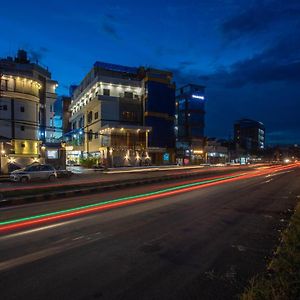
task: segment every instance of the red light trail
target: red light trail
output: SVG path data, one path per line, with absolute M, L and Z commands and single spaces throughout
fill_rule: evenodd
M 188 192 L 225 183 L 237 181 L 274 173 L 296 167 L 297 165 L 287 165 L 289 166 L 272 167 L 270 168 L 252 172 L 227 175 L 222 177 L 220 176 L 198 180 L 189 181 L 189 182 L 161 190 L 133 196 L 115 199 L 99 203 L 76 207 L 74 208 L 47 213 L 18 219 L 2 221 L 0 223 L 0 232 L 6 232 L 14 230 L 61 220 L 80 216 L 111 209 L 130 205 L 153 200 L 160 198 L 163 198 L 182 193 Z

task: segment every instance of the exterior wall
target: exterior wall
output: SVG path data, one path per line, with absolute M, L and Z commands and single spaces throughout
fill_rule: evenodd
M 177 90 L 177 94 L 176 101 L 176 107 L 177 123 L 175 129 L 176 129 L 177 141 L 182 143 L 186 143 L 190 146 L 195 145 L 201 145 L 204 137 L 205 119 L 205 105 L 204 88 L 205 87 L 191 84 Z
M 156 147 L 175 148 L 174 120 L 175 110 L 175 88 L 169 81 L 163 82 L 157 81 L 153 78 L 147 78 L 145 82 L 146 95 L 145 104 L 145 125 L 152 127 L 152 131 L 149 137 L 149 147 Z
M 40 145 L 39 141 L 25 140 L 24 140 L 17 139 L 13 141 L 15 155 L 38 155 L 39 153 L 39 145 Z
M 100 75 L 96 72 L 91 71 L 83 83 L 78 89 L 74 91 L 74 96 L 70 105 L 71 113 L 70 121 L 74 139 L 80 139 L 77 143 L 82 151 L 91 153 L 95 152 L 99 152 L 99 148 L 107 145 L 108 141 L 106 135 L 99 134 L 100 129 L 104 126 L 108 125 L 112 126 L 123 123 L 124 125 L 131 124 L 142 125 L 142 110 L 141 95 L 142 91 L 141 82 L 119 77 L 111 77 Z M 131 119 L 130 116 L 136 116 Z M 79 94 L 78 91 L 83 90 Z M 81 137 L 78 133 L 81 132 Z
M 72 101 L 70 106 L 71 114 L 70 120 L 71 124 L 71 131 L 68 136 L 73 138 L 69 144 L 73 144 L 73 152 L 77 155 L 79 150 L 83 154 L 91 154 L 102 153 L 106 157 L 115 156 L 118 151 L 119 161 L 123 161 L 125 156 L 138 156 L 134 150 L 139 148 L 143 156 L 148 158 L 148 153 L 153 153 L 159 148 L 159 159 L 169 163 L 174 161 L 175 140 L 174 131 L 175 97 L 175 86 L 172 82 L 172 73 L 158 70 L 141 68 L 133 68 L 103 63 L 95 63 L 93 67 L 73 93 Z M 137 133 L 144 134 L 145 144 L 141 143 Z M 162 160 L 166 153 L 171 160 Z M 98 113 L 98 120 L 95 119 L 95 113 Z M 148 146 L 154 148 L 147 151 Z M 106 151 L 113 151 L 112 155 Z M 126 154 L 130 147 L 130 153 Z M 142 161 L 138 157 L 136 161 Z M 120 128 L 114 131 L 115 127 Z
M 176 154 L 177 158 L 186 164 L 197 164 L 205 162 L 205 153 L 204 149 L 205 141 L 204 133 L 205 123 L 205 98 L 204 94 L 205 90 L 204 86 L 189 84 L 178 89 L 176 93 L 176 112 L 175 121 L 176 149 Z
M 20 50 L 16 58 L 0 59 L 0 71 L 1 75 L 0 90 L 0 136 L 5 142 L 6 157 L 9 164 L 15 163 L 21 166 L 31 163 L 35 161 L 39 161 L 41 140 L 45 140 L 48 135 L 44 133 L 51 122 L 51 106 L 56 98 L 55 89 L 57 85 L 56 82 L 51 80 L 51 74 L 45 69 L 36 64 L 30 62 L 25 51 Z
M 260 122 L 259 122 L 252 120 L 247 119 L 243 119 L 238 121 L 234 124 L 234 137 L 235 143 L 239 145 L 241 147 L 249 152 L 254 152 L 265 148 L 265 129 L 264 125 Z
M 39 122 L 39 97 L 38 99 L 40 85 L 39 83 L 28 78 L 8 75 L 2 75 L 1 80 L 0 109 L 0 135 L 8 139 L 15 141 L 16 148 L 12 150 L 12 153 L 25 154 L 37 154 L 36 140 L 38 140 Z
M 56 101 L 57 97 L 55 90 L 58 84 L 54 81 L 48 80 L 46 80 L 46 92 L 45 109 L 45 113 L 46 133 L 45 131 L 46 136 L 46 140 L 50 140 L 55 139 L 55 134 L 54 115 L 54 102 Z

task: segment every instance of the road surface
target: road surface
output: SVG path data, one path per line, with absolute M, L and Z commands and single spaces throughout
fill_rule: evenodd
M 300 168 L 294 168 L 250 178 L 244 178 L 175 194 L 136 204 L 60 220 L 14 231 L 2 232 L 0 239 L 0 299 L 179 299 L 233 299 L 241 292 L 250 278 L 264 269 L 269 258 L 278 243 L 280 232 L 286 225 L 296 203 L 300 196 Z M 94 200 L 113 199 L 165 188 L 161 183 L 144 186 L 73 199 L 76 204 Z M 1 219 L 24 216 L 29 213 L 33 214 L 45 211 L 45 204 L 38 203 L 10 209 L 0 210 Z M 70 198 L 53 202 L 52 210 L 70 203 Z

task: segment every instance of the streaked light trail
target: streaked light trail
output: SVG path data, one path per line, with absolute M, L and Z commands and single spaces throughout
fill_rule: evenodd
M 48 213 L 35 215 L 27 217 L 9 220 L 0 222 L 0 232 L 4 232 L 12 230 L 19 229 L 30 226 L 37 225 L 69 218 L 91 213 L 128 205 L 143 202 L 186 192 L 227 182 L 230 182 L 243 179 L 255 177 L 267 174 L 271 172 L 278 172 L 278 171 L 295 167 L 295 165 L 291 166 L 287 166 L 274 168 L 257 172 L 236 174 L 229 176 L 209 178 L 205 180 L 184 184 L 147 193 L 132 196 L 124 197 L 102 202 L 56 211 Z

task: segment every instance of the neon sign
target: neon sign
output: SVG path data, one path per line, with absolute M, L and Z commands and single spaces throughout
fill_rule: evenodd
M 194 95 L 192 95 L 192 99 L 193 98 L 204 100 L 204 96 Z

